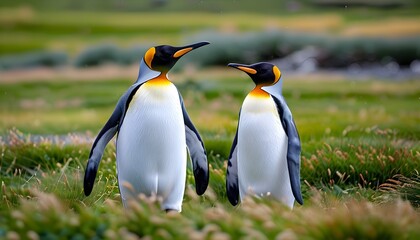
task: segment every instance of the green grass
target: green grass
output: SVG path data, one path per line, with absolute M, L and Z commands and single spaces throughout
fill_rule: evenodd
M 370 6 L 379 6 L 385 3 L 403 3 L 403 7 L 394 9 L 391 11 L 383 11 L 383 9 L 371 7 L 372 8 L 355 6 L 354 2 L 359 3 L 363 3 L 363 1 L 356 1 L 344 3 L 339 0 L 329 2 L 342 3 L 335 8 L 323 8 L 313 3 L 320 2 L 326 2 L 324 1 L 301 0 L 293 1 L 298 4 L 299 8 L 295 11 L 289 9 L 290 1 L 286 0 L 262 0 L 257 2 L 250 0 L 244 0 L 240 2 L 236 1 L 225 1 L 221 0 L 205 1 L 174 0 L 170 1 L 143 1 L 127 0 L 123 2 L 117 2 L 113 0 L 92 0 L 88 2 L 77 0 L 73 1 L 69 0 L 59 0 L 52 2 L 45 0 L 40 0 L 36 1 L 32 0 L 17 1 L 9 0 L 4 0 L 0 5 L 4 7 L 13 7 L 30 6 L 36 9 L 43 10 L 54 10 L 73 9 L 85 11 L 94 10 L 109 11 L 148 12 L 152 11 L 159 12 L 196 11 L 217 12 L 221 13 L 226 12 L 238 12 L 242 11 L 249 12 L 257 12 L 267 14 L 296 14 L 296 12 L 301 12 L 338 11 L 363 11 L 367 9 L 371 11 L 378 10 L 389 14 L 389 12 L 409 12 L 418 8 L 419 4 L 414 0 L 369 0 Z M 157 2 L 166 3 L 161 5 L 153 4 Z
M 328 80 L 320 82 L 285 78 L 284 94 L 294 114 L 303 139 L 308 140 L 312 138 L 317 138 L 341 135 L 345 129 L 351 137 L 355 138 L 368 129 L 377 126 L 384 129 L 395 129 L 397 137 L 406 138 L 410 140 L 416 139 L 420 132 L 420 128 L 417 124 L 420 118 L 417 108 L 420 89 L 418 81 L 395 82 L 359 81 L 342 81 Z M 23 131 L 38 134 L 65 134 L 69 132 L 82 132 L 88 130 L 98 131 L 112 111 L 118 99 L 133 81 L 125 79 L 101 81 L 68 81 L 29 82 L 13 84 L 2 84 L 0 99 L 0 129 L 6 130 L 15 127 Z M 203 129 L 204 133 L 227 135 L 231 137 L 236 126 L 236 118 L 242 101 L 245 95 L 252 87 L 252 83 L 246 79 L 240 79 L 238 74 L 238 78 L 202 79 L 192 79 L 188 81 L 177 81 L 177 85 L 186 98 L 186 103 L 198 127 Z M 223 125 L 208 123 L 209 118 L 221 119 Z M 175 74 L 174 78 L 178 79 L 183 77 Z M 206 71 L 198 74 L 206 76 Z M 28 123 L 27 118 L 33 119 Z
M 180 72 L 172 76 L 183 95 L 190 116 L 201 133 L 208 151 L 211 168 L 210 187 L 204 196 L 199 197 L 193 192 L 194 182 L 191 171 L 188 170 L 187 186 L 182 215 L 167 215 L 160 211 L 158 202 L 143 198 L 132 205 L 133 210 L 124 212 L 120 200 L 115 171 L 115 145 L 109 144 L 102 160 L 92 195 L 84 198 L 82 184 L 84 169 L 90 148 L 83 135 L 94 137 L 111 113 L 118 98 L 133 81 L 125 79 L 94 81 L 71 80 L 6 83 L 0 84 L 0 126 L 2 138 L 0 145 L 1 194 L 0 199 L 0 238 L 26 237 L 55 238 L 113 238 L 134 236 L 164 239 L 177 238 L 215 238 L 230 237 L 234 239 L 246 236 L 258 238 L 338 239 L 342 238 L 365 239 L 417 239 L 420 235 L 418 228 L 419 219 L 418 204 L 419 189 L 420 149 L 418 143 L 420 135 L 418 101 L 420 86 L 417 80 L 401 82 L 387 82 L 375 80 L 357 81 L 331 79 L 327 80 L 284 78 L 284 94 L 293 113 L 302 139 L 302 187 L 305 203 L 291 212 L 276 201 L 252 199 L 235 208 L 228 203 L 225 191 L 226 160 L 236 128 L 238 111 L 246 93 L 252 89 L 252 82 L 242 74 L 226 77 L 219 69 L 218 73 L 201 72 L 206 78 L 194 79 Z M 30 135 L 57 136 L 53 143 L 49 137 L 34 143 Z M 64 142 L 62 135 L 71 141 Z
M 135 78 L 103 80 L 98 72 L 98 80 L 73 80 L 60 78 L 44 81 L 0 82 L 0 239 L 135 239 L 140 237 L 156 239 L 318 239 L 419 239 L 420 140 L 419 81 L 388 82 L 372 79 L 355 81 L 350 79 L 340 80 L 330 76 L 305 79 L 284 75 L 284 95 L 293 113 L 302 141 L 301 174 L 302 188 L 305 204 L 290 211 L 278 202 L 268 199 L 248 199 L 237 208 L 228 203 L 225 191 L 226 161 L 237 124 L 238 111 L 245 96 L 254 85 L 242 74 L 226 68 L 217 70 L 194 70 L 194 74 L 178 72 L 171 75 L 183 96 L 190 116 L 204 139 L 211 168 L 210 186 L 205 195 L 200 197 L 195 194 L 192 172 L 188 170 L 186 191 L 182 214 L 164 214 L 155 200 L 141 197 L 125 212 L 122 206 L 117 185 L 114 143 L 109 144 L 103 157 L 92 194 L 88 198 L 83 195 L 83 173 L 91 145 L 85 141 L 94 137 L 109 117 L 119 97 L 133 82 Z M 94 1 L 26 1 L 24 6 L 21 1 L 4 0 L 0 5 L 0 56 L 37 50 L 67 52 L 71 59 L 88 47 L 107 42 L 126 49 L 137 45 L 182 44 L 205 31 L 230 33 L 257 32 L 267 29 L 290 30 L 342 36 L 415 36 L 420 34 L 418 4 L 391 11 L 361 8 L 317 9 L 305 4 L 300 12 L 287 12 L 281 0 L 267 8 L 272 1 L 169 1 L 166 7 L 152 10 L 149 1 L 102 1 L 99 8 Z M 127 4 L 115 6 L 116 2 Z
M 165 215 L 159 208 L 159 204 L 152 199 L 139 198 L 138 202 L 132 204 L 132 211 L 123 212 L 119 199 L 115 176 L 115 163 L 113 157 L 114 148 L 108 148 L 101 165 L 96 185 L 91 196 L 86 198 L 82 193 L 83 160 L 88 152 L 88 145 L 77 145 L 66 147 L 62 145 L 56 146 L 43 143 L 36 144 L 17 140 L 12 136 L 9 143 L 14 145 L 17 153 L 28 147 L 45 158 L 40 158 L 38 170 L 31 174 L 20 172 L 11 175 L 3 171 L 2 176 L 12 181 L 2 183 L 2 205 L 0 209 L 4 217 L 0 219 L 0 235 L 5 236 L 35 234 L 41 237 L 57 237 L 66 238 L 79 236 L 84 238 L 101 237 L 113 238 L 134 235 L 165 239 L 180 238 L 189 238 L 195 236 L 229 236 L 233 238 L 248 236 L 272 238 L 279 235 L 292 236 L 305 239 L 334 238 L 352 238 L 375 239 L 379 238 L 396 239 L 416 239 L 420 233 L 417 227 L 419 220 L 418 210 L 414 209 L 409 203 L 398 200 L 383 200 L 392 195 L 367 190 L 364 185 L 343 190 L 335 184 L 332 188 L 319 186 L 309 190 L 304 185 L 305 206 L 297 207 L 292 213 L 276 201 L 249 199 L 238 208 L 231 207 L 227 202 L 222 189 L 225 170 L 217 161 L 221 159 L 216 156 L 210 156 L 212 167 L 210 188 L 204 197 L 197 197 L 193 191 L 191 171 L 189 173 L 187 191 L 182 215 Z M 24 164 L 27 159 L 16 156 L 15 166 L 7 166 L 8 170 Z M 51 166 L 47 159 L 57 153 L 63 155 L 56 160 L 55 166 Z M 10 148 L 2 151 L 6 156 L 1 162 L 8 162 Z M 307 177 L 303 171 L 303 179 Z M 303 170 L 308 168 L 303 164 Z
M 420 34 L 420 30 L 417 26 L 419 21 L 417 9 L 406 9 L 389 12 L 372 10 L 367 15 L 364 10 L 334 11 L 321 11 L 294 13 L 289 13 L 285 11 L 280 14 L 263 14 L 257 11 L 209 12 L 196 11 L 170 12 L 140 12 L 79 11 L 64 9 L 54 11 L 32 9 L 31 7 L 9 8 L 0 8 L 0 55 L 6 55 L 30 51 L 47 50 L 59 50 L 67 52 L 73 55 L 78 53 L 89 46 L 107 42 L 113 42 L 121 46 L 160 44 L 183 44 L 189 35 L 208 30 L 214 30 L 228 32 L 258 31 L 272 29 L 352 36 L 368 35 L 387 36 L 411 36 Z M 386 29 L 382 27 L 384 21 L 396 22 L 395 26 Z M 363 24 L 370 24 L 370 28 L 354 33 L 354 28 L 363 28 Z M 415 11 L 411 15 L 410 11 Z

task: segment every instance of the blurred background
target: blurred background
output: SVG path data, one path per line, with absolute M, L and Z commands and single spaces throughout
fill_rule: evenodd
M 183 69 L 183 64 L 193 63 L 196 67 L 223 66 L 232 61 L 248 63 L 259 61 L 274 61 L 283 70 L 306 73 L 328 70 L 359 77 L 371 76 L 395 80 L 417 77 L 420 73 L 420 2 L 413 0 L 373 0 L 369 1 L 315 0 L 227 0 L 147 0 L 143 1 L 127 0 L 59 0 L 55 1 L 39 0 L 2 0 L 0 4 L 0 68 L 3 80 L 23 77 L 18 74 L 5 74 L 6 71 L 35 69 L 40 67 L 55 70 L 64 68 L 79 69 L 112 65 L 116 72 L 122 66 L 136 65 L 147 47 L 162 44 L 180 45 L 203 40 L 211 41 L 211 45 L 189 56 L 176 67 Z M 82 72 L 77 71 L 69 73 L 74 77 Z M 99 79 L 101 74 L 95 74 Z
M 186 97 L 186 102 L 195 120 L 209 138 L 225 139 L 228 144 L 235 130 L 237 113 L 244 96 L 253 86 L 241 72 L 225 67 L 228 62 L 252 63 L 260 61 L 271 61 L 279 66 L 285 78 L 285 94 L 294 110 L 304 138 L 319 137 L 320 133 L 340 133 L 354 124 L 361 128 L 374 126 L 405 128 L 401 135 L 418 136 L 420 129 L 415 122 L 419 120 L 418 101 L 420 70 L 420 2 L 413 0 L 374 0 L 368 1 L 314 0 L 157 0 L 55 0 L 2 0 L 0 4 L 0 110 L 0 126 L 3 134 L 14 128 L 33 134 L 60 134 L 91 131 L 95 134 L 109 116 L 118 98 L 137 77 L 138 64 L 147 48 L 161 44 L 180 45 L 209 40 L 211 44 L 187 55 L 176 65 L 171 78 Z

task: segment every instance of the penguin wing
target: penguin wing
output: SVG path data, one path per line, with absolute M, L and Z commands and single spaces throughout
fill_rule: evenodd
M 193 166 L 193 171 L 196 184 L 196 191 L 198 195 L 202 195 L 206 190 L 208 186 L 209 180 L 209 169 L 205 147 L 203 142 L 198 132 L 189 117 L 187 112 L 181 95 L 179 94 L 180 101 L 184 120 L 185 127 L 186 143 L 189 151 Z
M 239 201 L 239 192 L 238 179 L 237 158 L 237 142 L 238 134 L 239 120 L 240 120 L 238 116 L 238 118 L 238 125 L 237 129 L 232 145 L 229 156 L 228 161 L 226 180 L 226 189 L 228 198 L 230 202 L 233 206 L 237 205 Z M 240 112 L 239 115 L 240 117 Z
M 282 125 L 288 138 L 287 165 L 288 163 L 289 174 L 292 190 L 294 196 L 297 202 L 302 205 L 303 201 L 301 193 L 300 178 L 300 161 L 301 145 L 299 135 L 295 123 L 293 119 L 292 114 L 286 103 L 286 102 L 282 96 L 272 96 L 276 104 Z
M 84 183 L 84 192 L 86 196 L 90 195 L 93 188 L 94 183 L 99 165 L 104 151 L 106 146 L 116 133 L 119 129 L 126 111 L 129 102 L 130 102 L 133 95 L 140 86 L 142 84 L 137 84 L 130 87 L 126 93 L 120 98 L 113 113 L 99 133 L 95 140 L 91 149 L 88 162 L 85 170 Z

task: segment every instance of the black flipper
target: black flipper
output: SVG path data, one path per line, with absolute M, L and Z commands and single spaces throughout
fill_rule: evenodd
M 192 162 L 193 167 L 193 171 L 196 185 L 196 191 L 198 195 L 202 195 L 206 190 L 208 186 L 209 180 L 209 167 L 207 159 L 206 151 L 202 140 L 198 132 L 189 117 L 187 112 L 181 95 L 179 94 L 180 101 L 183 114 L 184 121 L 185 127 L 186 143 L 189 151 Z
M 239 190 L 238 179 L 237 158 L 237 140 L 238 136 L 239 120 L 240 120 L 238 117 L 238 125 L 237 129 L 232 145 L 229 156 L 228 161 L 226 180 L 226 188 L 228 199 L 233 206 L 237 205 L 239 201 Z M 240 112 L 239 115 L 240 117 Z
M 280 120 L 287 136 L 288 136 L 288 143 L 287 160 L 290 180 L 293 194 L 297 202 L 302 205 L 303 204 L 303 200 L 301 192 L 300 177 L 300 161 L 301 145 L 299 135 L 295 123 L 293 119 L 292 114 L 285 101 L 283 97 L 279 96 L 272 96 L 272 97 L 277 106 L 277 108 L 280 118 Z
M 95 140 L 91 149 L 88 162 L 85 170 L 84 183 L 84 192 L 87 197 L 91 194 L 95 180 L 97 172 L 102 156 L 106 146 L 116 133 L 119 129 L 125 114 L 125 112 L 132 97 L 141 84 L 136 84 L 131 86 L 127 91 L 119 100 L 114 111 L 109 119 L 99 133 Z

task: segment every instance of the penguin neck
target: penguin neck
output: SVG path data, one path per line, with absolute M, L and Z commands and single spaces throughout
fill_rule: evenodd
M 266 91 L 261 88 L 265 86 L 266 85 L 258 84 L 257 84 L 253 90 L 249 93 L 249 95 L 254 97 L 265 98 L 269 97 L 269 95 Z
M 161 85 L 170 85 L 171 83 L 168 78 L 167 73 L 161 73 L 160 75 L 148 81 L 148 83 L 152 84 Z
M 277 97 L 282 95 L 282 87 L 283 81 L 281 77 L 275 84 L 267 86 L 262 86 L 262 90 L 263 90 L 274 96 L 278 96 Z
M 283 82 L 281 81 L 283 81 L 281 77 L 273 86 L 276 86 L 277 90 L 281 93 L 282 93 L 282 86 Z
M 145 63 L 143 58 L 140 63 L 139 72 L 138 77 L 136 83 L 142 83 L 150 79 L 156 78 L 157 77 L 163 73 L 150 69 Z

